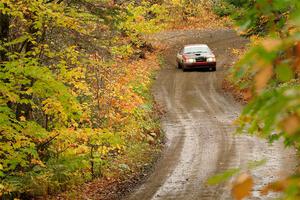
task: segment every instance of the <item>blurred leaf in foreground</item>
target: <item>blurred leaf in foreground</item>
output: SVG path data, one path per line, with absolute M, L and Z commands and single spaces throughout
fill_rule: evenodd
M 235 169 L 230 169 L 220 174 L 218 174 L 208 179 L 207 183 L 210 185 L 215 185 L 228 180 L 232 177 L 240 172 L 240 169 L 238 168 L 233 168 Z
M 247 173 L 244 173 L 237 177 L 237 178 L 234 182 L 232 190 L 232 194 L 234 198 L 234 199 L 238 200 L 242 200 L 242 199 L 251 195 L 251 191 L 253 187 L 254 182 L 252 176 Z

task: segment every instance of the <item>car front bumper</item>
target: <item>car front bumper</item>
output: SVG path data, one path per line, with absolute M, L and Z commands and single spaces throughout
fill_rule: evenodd
M 193 63 L 184 63 L 184 68 L 189 69 L 200 68 L 215 67 L 216 67 L 216 62 L 197 62 Z

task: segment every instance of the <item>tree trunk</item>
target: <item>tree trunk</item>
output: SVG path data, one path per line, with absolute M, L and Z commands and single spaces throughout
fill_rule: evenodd
M 0 14 L 0 45 L 2 45 L 7 41 L 9 33 L 9 16 L 5 15 L 1 13 Z M 2 50 L 0 50 L 0 62 L 6 61 L 7 60 L 6 51 Z

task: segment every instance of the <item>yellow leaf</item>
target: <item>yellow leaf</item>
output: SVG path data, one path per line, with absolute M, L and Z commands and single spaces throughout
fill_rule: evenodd
M 253 187 L 253 179 L 249 174 L 245 173 L 243 174 L 242 174 L 234 181 L 232 191 L 231 191 L 233 196 L 235 200 L 241 200 L 246 197 L 248 197 L 251 195 L 251 191 Z
M 26 117 L 25 116 L 21 116 L 20 115 L 19 120 L 23 122 L 26 121 Z
M 233 48 L 232 51 L 233 54 L 237 56 L 239 55 L 241 50 Z

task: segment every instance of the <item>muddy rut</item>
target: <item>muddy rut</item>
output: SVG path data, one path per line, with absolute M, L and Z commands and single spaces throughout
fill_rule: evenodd
M 173 31 L 161 33 L 155 36 L 154 41 L 162 41 L 170 47 L 164 52 L 165 66 L 157 78 L 154 88 L 154 94 L 157 101 L 165 107 L 167 113 L 162 122 L 162 127 L 166 134 L 167 141 L 165 150 L 152 175 L 127 198 L 131 200 L 180 200 L 204 200 L 231 199 L 229 183 L 215 186 L 207 186 L 206 182 L 208 178 L 216 173 L 232 168 L 246 166 L 249 161 L 267 159 L 267 164 L 252 171 L 256 186 L 250 199 L 268 199 L 275 198 L 274 193 L 264 197 L 259 197 L 259 189 L 269 182 L 292 172 L 296 165 L 296 154 L 294 150 L 284 148 L 281 141 L 270 146 L 265 140 L 250 136 L 239 136 L 233 135 L 234 128 L 233 121 L 241 113 L 242 106 L 231 97 L 223 92 L 221 88 L 221 83 L 226 72 L 226 68 L 234 61 L 235 57 L 232 53 L 232 48 L 243 48 L 248 41 L 236 35 L 235 31 L 227 30 L 215 30 L 211 31 Z M 218 63 L 216 72 L 200 71 L 183 72 L 176 68 L 175 55 L 182 45 L 191 43 L 206 43 L 211 47 L 217 58 Z

